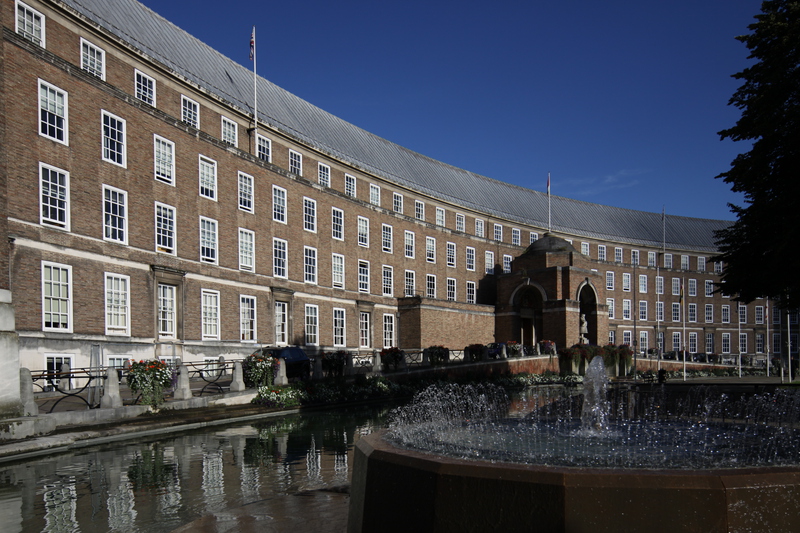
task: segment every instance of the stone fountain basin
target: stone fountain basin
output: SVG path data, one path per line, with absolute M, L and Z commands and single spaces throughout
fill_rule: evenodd
M 384 440 L 382 431 L 361 438 L 356 445 L 348 525 L 348 532 L 484 532 L 488 531 L 565 532 L 701 532 L 800 531 L 800 467 L 773 467 L 690 471 L 580 468 L 537 466 L 456 459 L 397 448 Z

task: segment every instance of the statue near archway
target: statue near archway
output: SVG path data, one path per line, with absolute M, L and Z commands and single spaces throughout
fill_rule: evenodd
M 589 343 L 588 338 L 588 323 L 585 314 L 581 312 L 580 317 L 580 336 L 579 343 L 582 345 Z

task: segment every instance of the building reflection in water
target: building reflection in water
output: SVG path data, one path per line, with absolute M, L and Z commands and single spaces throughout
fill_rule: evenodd
M 4 533 L 38 531 L 57 532 L 84 531 L 156 532 L 170 530 L 209 514 L 219 515 L 252 502 L 264 501 L 271 516 L 308 512 L 302 499 L 280 497 L 305 491 L 339 487 L 349 483 L 353 444 L 361 435 L 368 434 L 383 424 L 388 407 L 363 408 L 263 419 L 245 424 L 209 427 L 202 431 L 171 435 L 161 438 L 93 447 L 12 464 L 0 464 L 0 522 Z

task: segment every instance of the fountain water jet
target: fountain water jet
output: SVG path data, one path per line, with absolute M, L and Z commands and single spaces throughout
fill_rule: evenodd
M 698 390 L 683 402 L 654 397 L 650 412 L 635 412 L 628 403 L 617 409 L 609 409 L 604 390 L 607 382 L 604 373 L 589 372 L 582 409 L 566 399 L 552 400 L 541 394 L 531 399 L 535 409 L 524 418 L 506 418 L 507 401 L 496 389 L 448 386 L 440 393 L 430 389 L 396 414 L 388 432 L 363 438 L 357 445 L 352 486 L 349 531 L 474 531 L 493 530 L 560 531 L 800 531 L 800 514 L 794 506 L 800 495 L 800 457 L 797 425 L 800 395 L 785 393 L 739 401 L 715 397 L 706 390 Z M 601 360 L 589 366 L 603 370 Z M 737 419 L 723 425 L 719 418 Z

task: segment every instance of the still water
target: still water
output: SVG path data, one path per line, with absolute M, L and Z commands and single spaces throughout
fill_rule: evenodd
M 299 414 L 212 427 L 202 430 L 85 448 L 73 452 L 48 456 L 12 464 L 0 464 L 0 522 L 3 533 L 32 532 L 87 532 L 114 531 L 155 533 L 168 532 L 204 517 L 235 512 L 257 502 L 270 521 L 283 515 L 293 517 L 315 512 L 313 498 L 298 498 L 298 494 L 332 494 L 350 482 L 354 442 L 381 427 L 391 406 L 381 405 Z

